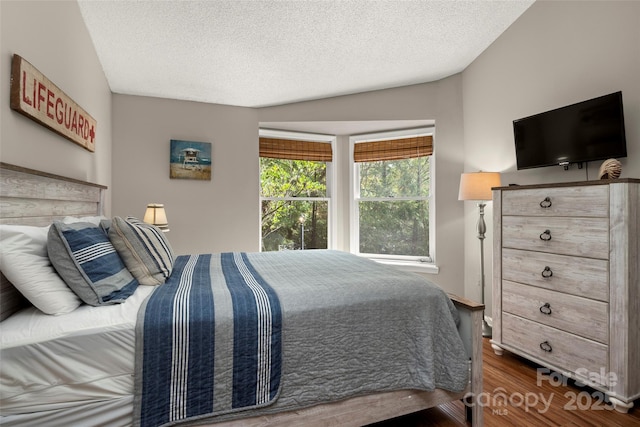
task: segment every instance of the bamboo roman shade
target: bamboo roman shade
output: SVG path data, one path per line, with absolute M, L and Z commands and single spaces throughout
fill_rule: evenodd
M 420 136 L 407 138 L 356 143 L 354 147 L 354 162 L 369 162 L 376 161 L 405 159 L 426 156 L 433 154 L 433 138 L 430 134 L 425 136 Z
M 260 157 L 264 157 L 282 159 L 315 161 L 332 162 L 332 148 L 330 143 L 296 140 L 260 137 L 259 140 L 259 153 Z

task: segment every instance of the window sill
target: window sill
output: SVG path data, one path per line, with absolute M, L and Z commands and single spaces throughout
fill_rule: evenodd
M 370 259 L 379 263 L 393 266 L 401 270 L 420 273 L 435 274 L 439 274 L 439 267 L 432 263 L 428 263 L 416 261 L 406 261 L 386 259 L 375 258 L 371 257 Z

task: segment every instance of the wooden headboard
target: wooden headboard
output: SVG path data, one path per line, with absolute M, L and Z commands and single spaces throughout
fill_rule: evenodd
M 51 224 L 54 220 L 63 218 L 67 216 L 89 216 L 102 215 L 104 196 L 107 187 L 102 185 L 82 181 L 0 162 L 0 223 L 39 226 L 45 226 Z M 4 319 L 27 304 L 26 300 L 21 295 L 4 276 L 0 274 L 0 321 Z

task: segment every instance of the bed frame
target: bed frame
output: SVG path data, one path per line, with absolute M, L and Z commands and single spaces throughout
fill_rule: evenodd
M 453 295 L 449 295 L 460 315 L 461 321 L 458 328 L 470 360 L 470 383 L 465 391 L 457 393 L 439 389 L 431 392 L 412 390 L 404 390 L 366 395 L 292 411 L 212 424 L 216 427 L 241 427 L 288 426 L 325 426 L 329 425 L 360 426 L 396 417 L 462 399 L 468 403 L 466 413 L 473 426 L 483 426 L 483 409 L 474 398 L 482 394 L 482 321 L 484 305 Z M 90 216 L 103 214 L 103 201 L 107 187 L 0 162 L 0 223 L 45 226 L 66 216 Z M 29 304 L 4 276 L 0 276 L 0 321 Z

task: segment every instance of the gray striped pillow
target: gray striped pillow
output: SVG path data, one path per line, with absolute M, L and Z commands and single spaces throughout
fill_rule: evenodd
M 174 255 L 171 247 L 163 232 L 159 228 L 132 217 L 125 219 L 118 217 L 113 217 L 108 230 L 108 235 L 110 240 L 132 275 L 143 285 L 158 285 L 163 284 L 173 271 Z
M 49 258 L 55 269 L 69 287 L 87 304 L 97 306 L 124 302 L 137 288 L 138 282 L 127 269 L 117 252 L 102 229 L 91 223 L 83 222 L 67 224 L 57 221 L 51 225 L 48 233 L 47 250 Z

